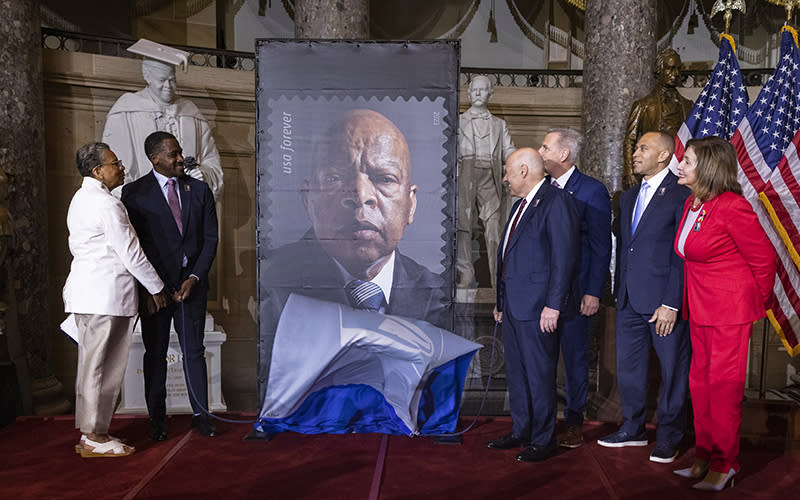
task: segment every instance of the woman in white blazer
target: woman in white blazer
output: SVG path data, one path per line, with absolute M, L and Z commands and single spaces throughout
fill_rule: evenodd
M 76 384 L 76 426 L 84 434 L 75 449 L 83 457 L 113 457 L 133 454 L 133 448 L 108 435 L 108 429 L 127 363 L 134 319 L 138 311 L 137 279 L 152 297 L 151 306 L 162 307 L 167 303 L 163 283 L 143 252 L 123 204 L 110 192 L 124 182 L 124 166 L 105 143 L 89 143 L 80 148 L 76 153 L 77 169 L 83 177 L 82 185 L 72 198 L 67 215 L 68 240 L 73 259 L 63 292 L 65 311 L 74 315 L 78 330 L 78 366 Z

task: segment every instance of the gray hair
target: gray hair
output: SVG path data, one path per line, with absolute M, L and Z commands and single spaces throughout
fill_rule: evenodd
M 163 62 L 151 59 L 143 59 L 142 62 L 142 75 L 146 82 L 154 72 L 164 71 L 170 74 L 175 74 L 175 66 L 170 64 L 164 63 Z
M 94 168 L 102 164 L 101 156 L 104 151 L 110 150 L 110 147 L 106 143 L 98 142 L 90 142 L 78 149 L 76 155 L 76 162 L 79 173 L 84 177 L 91 177 Z
M 480 79 L 484 79 L 489 85 L 489 91 L 493 93 L 494 86 L 491 80 L 488 76 L 480 74 L 479 75 L 475 75 L 470 81 L 469 87 L 471 87 L 473 82 L 480 78 Z
M 577 130 L 566 127 L 555 127 L 547 130 L 547 134 L 554 133 L 559 135 L 558 144 L 562 147 L 567 148 L 570 152 L 569 160 L 574 164 L 579 157 L 583 140 L 582 136 Z

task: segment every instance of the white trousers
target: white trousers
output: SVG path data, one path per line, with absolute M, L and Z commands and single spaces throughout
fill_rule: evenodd
M 86 314 L 75 314 L 79 335 L 78 365 L 76 383 L 76 427 L 84 434 L 107 434 L 127 365 L 135 317 L 128 317 Z

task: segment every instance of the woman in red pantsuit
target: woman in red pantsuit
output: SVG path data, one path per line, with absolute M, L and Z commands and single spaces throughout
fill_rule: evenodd
M 738 471 L 739 433 L 741 410 L 746 374 L 748 346 L 753 322 L 764 317 L 772 300 L 776 266 L 774 250 L 749 202 L 742 195 L 742 190 L 737 180 L 737 160 L 733 145 L 718 137 L 688 140 L 684 158 L 678 167 L 679 183 L 690 187 L 692 194 L 686 201 L 681 229 L 676 236 L 675 249 L 685 261 L 683 316 L 689 319 L 691 341 L 693 350 L 689 378 L 696 436 L 695 462 L 690 468 L 674 471 L 678 475 L 703 480 L 693 486 L 698 489 L 719 491 L 724 488 Z

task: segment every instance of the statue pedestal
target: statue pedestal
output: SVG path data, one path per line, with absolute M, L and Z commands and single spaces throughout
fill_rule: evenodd
M 144 347 L 141 334 L 141 325 L 137 324 L 134 332 L 122 389 L 122 400 L 116 412 L 138 414 L 147 412 L 144 388 L 143 361 Z M 206 317 L 204 337 L 205 354 L 208 376 L 208 398 L 210 411 L 227 411 L 221 391 L 221 345 L 226 341 L 226 334 L 215 324 L 211 315 L 207 313 Z M 166 404 L 168 413 L 193 413 L 188 396 L 188 389 L 184 375 L 182 354 L 176 332 L 173 325 L 171 331 L 167 359 L 167 378 L 166 383 L 167 393 Z
M 481 402 L 486 398 L 482 411 L 482 415 L 500 415 L 508 413 L 508 400 L 504 364 L 504 355 L 501 326 L 497 326 L 496 333 L 493 312 L 496 300 L 496 291 L 491 288 L 458 288 L 456 292 L 455 308 L 456 312 L 454 333 L 484 346 L 473 359 L 466 376 L 462 405 L 462 412 L 466 415 L 474 415 L 481 406 Z M 485 390 L 487 382 L 490 384 L 488 394 Z

